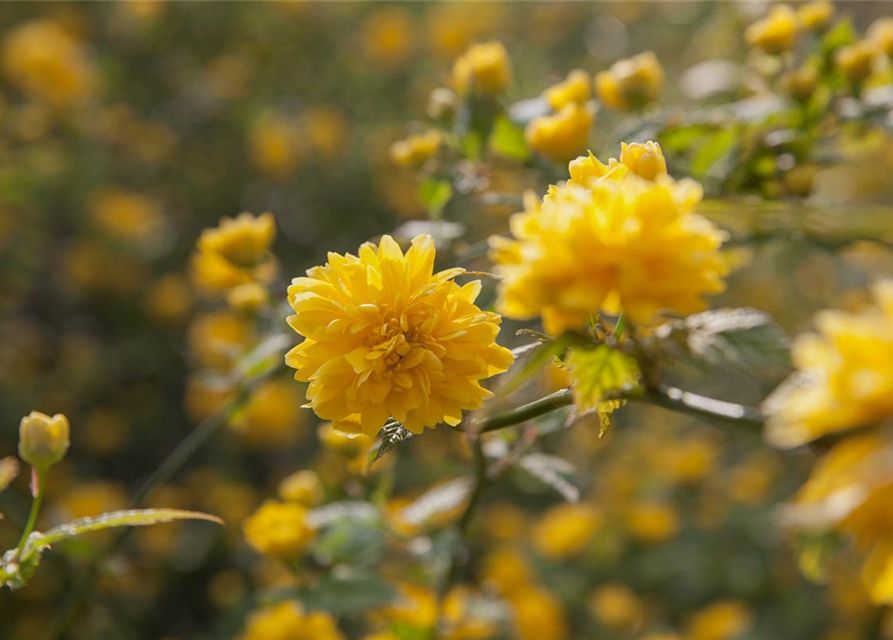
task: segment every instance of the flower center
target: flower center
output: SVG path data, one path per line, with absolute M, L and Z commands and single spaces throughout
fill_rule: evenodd
M 409 354 L 413 349 L 421 347 L 417 342 L 417 332 L 414 327 L 410 327 L 406 317 L 402 316 L 401 318 L 393 318 L 383 325 L 372 331 L 365 340 L 365 345 L 371 348 L 371 352 L 367 357 L 371 359 L 383 358 L 383 362 L 389 370 L 397 367 L 403 358 Z

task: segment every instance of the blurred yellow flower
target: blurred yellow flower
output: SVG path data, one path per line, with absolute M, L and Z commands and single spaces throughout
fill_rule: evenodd
M 31 465 L 40 469 L 45 469 L 61 460 L 65 455 L 69 446 L 69 423 L 67 417 L 62 414 L 57 414 L 51 417 L 38 411 L 32 411 L 29 415 L 22 418 L 20 422 L 18 450 L 22 460 Z
M 512 78 L 512 67 L 507 51 L 501 42 L 493 41 L 471 46 L 464 54 L 455 61 L 452 72 L 452 80 L 453 88 L 461 95 L 477 94 L 482 95 L 495 95 L 506 89 Z
M 266 380 L 258 386 L 241 408 L 229 421 L 229 425 L 246 442 L 254 446 L 271 447 L 295 442 L 301 434 L 304 421 L 298 389 L 287 379 Z
M 424 133 L 410 136 L 405 139 L 396 141 L 390 146 L 390 158 L 396 165 L 412 169 L 421 168 L 426 162 L 437 154 L 441 146 L 443 138 L 441 133 L 435 129 L 430 129 Z
M 567 162 L 585 150 L 588 144 L 590 132 L 594 118 L 594 112 L 587 106 L 572 102 L 566 105 L 555 114 L 539 116 L 533 119 L 525 129 L 525 138 L 531 149 L 555 163 L 563 163 Z
M 818 84 L 819 76 L 818 70 L 813 65 L 806 65 L 799 68 L 793 69 L 784 73 L 781 77 L 781 84 L 787 94 L 794 99 L 802 102 L 808 100 L 813 94 Z
M 627 633 L 635 631 L 642 623 L 644 615 L 644 608 L 642 602 L 630 588 L 625 585 L 617 583 L 605 583 L 596 588 L 588 599 L 588 609 L 591 614 L 602 626 Z
M 584 552 L 600 522 L 600 516 L 593 506 L 585 504 L 568 504 L 557 505 L 546 511 L 534 527 L 531 535 L 533 544 L 537 551 L 546 558 L 557 560 L 567 559 L 579 555 Z
M 303 506 L 293 503 L 283 503 L 273 500 L 268 500 L 244 522 L 243 528 L 246 541 L 253 547 L 262 553 L 281 560 L 288 561 L 296 559 L 312 540 L 316 532 L 307 519 L 307 511 Z
M 569 166 L 570 179 L 568 183 L 586 186 L 602 178 L 619 181 L 631 174 L 647 180 L 654 181 L 660 176 L 667 176 L 667 169 L 666 162 L 659 144 L 652 141 L 644 143 L 621 143 L 620 159 L 610 158 L 607 165 L 598 160 L 591 152 L 586 156 L 582 156 L 572 161 Z
M 434 592 L 427 587 L 409 582 L 402 582 L 396 586 L 400 596 L 395 603 L 375 610 L 370 614 L 372 618 L 407 626 L 420 630 L 430 630 L 437 621 L 438 611 L 438 599 Z
M 299 159 L 297 143 L 299 138 L 299 133 L 295 124 L 275 113 L 270 112 L 262 115 L 255 123 L 249 131 L 249 148 L 252 161 L 259 171 L 266 175 L 273 177 L 280 177 L 288 175 L 296 169 Z
M 305 340 L 286 355 L 286 363 L 297 370 L 295 379 L 311 383 L 306 394 L 315 413 L 323 419 L 355 423 L 362 432 L 373 437 L 391 417 L 415 433 L 444 422 L 454 427 L 462 421 L 462 411 L 479 408 L 492 394 L 480 385 L 481 380 L 506 370 L 512 363 L 512 353 L 495 343 L 501 320 L 496 313 L 482 312 L 474 303 L 482 285 L 477 280 L 460 287 L 453 280 L 465 271 L 455 268 L 433 274 L 435 247 L 431 236 L 417 236 L 405 255 L 391 236 L 383 236 L 378 246 L 368 243 L 361 247 L 358 256 L 329 253 L 327 265 L 308 270 L 308 277 L 294 278 L 287 295 L 296 313 L 287 321 Z
M 213 369 L 223 372 L 228 372 L 232 366 L 243 353 L 255 336 L 251 322 L 245 316 L 226 310 L 219 310 L 197 317 L 190 328 L 189 340 L 190 350 L 199 367 Z
M 617 110 L 631 110 L 641 108 L 657 99 L 663 91 L 665 76 L 663 68 L 653 52 L 647 51 L 630 58 L 618 61 L 606 71 L 602 71 L 597 74 L 594 81 L 600 100 L 609 108 Z
M 149 314 L 154 320 L 160 323 L 170 323 L 181 319 L 189 313 L 193 304 L 193 295 L 187 279 L 179 273 L 169 273 L 159 277 L 150 284 L 146 294 L 146 307 Z
M 624 523 L 629 534 L 641 542 L 648 544 L 660 544 L 676 536 L 680 528 L 679 518 L 673 505 L 668 503 L 645 501 L 632 503 L 626 509 Z
M 372 12 L 362 26 L 361 40 L 366 57 L 374 63 L 389 65 L 395 65 L 405 62 L 413 51 L 414 27 L 411 16 L 407 11 L 398 7 L 383 7 Z
M 801 26 L 809 31 L 816 32 L 820 32 L 826 29 L 834 15 L 835 9 L 833 2 L 829 0 L 815 0 L 799 5 L 796 10 L 797 18 Z
M 768 15 L 752 24 L 746 29 L 744 34 L 745 40 L 750 46 L 758 48 L 769 54 L 780 54 L 792 48 L 796 39 L 798 28 L 797 15 L 791 7 L 783 4 L 772 7 Z
M 893 415 L 893 281 L 887 280 L 876 283 L 873 289 L 876 304 L 860 312 L 824 311 L 816 315 L 815 322 L 818 332 L 799 336 L 792 346 L 792 360 L 798 371 L 765 402 L 765 409 L 769 416 L 766 425 L 766 437 L 772 444 L 782 447 L 798 446 L 830 433 L 879 423 Z
M 247 313 L 255 313 L 265 306 L 269 301 L 269 293 L 267 288 L 256 282 L 249 282 L 237 285 L 230 290 L 227 295 L 227 302 L 233 309 Z
M 539 587 L 533 586 L 522 586 L 512 591 L 508 598 L 514 612 L 514 620 L 517 636 L 512 636 L 522 640 L 563 640 L 568 637 L 568 625 L 563 608 L 558 600 L 549 592 Z
M 322 446 L 346 458 L 352 458 L 369 451 L 374 442 L 372 438 L 362 433 L 354 433 L 354 425 L 341 424 L 349 430 L 338 429 L 331 423 L 324 423 L 317 428 L 317 436 Z
M 297 503 L 307 507 L 315 507 L 324 501 L 324 490 L 319 476 L 313 470 L 305 469 L 291 474 L 281 481 L 278 488 L 278 495 L 283 501 Z
M 737 600 L 725 600 L 716 602 L 703 608 L 693 616 L 689 624 L 688 634 L 691 640 L 732 640 L 742 634 L 750 628 L 753 622 L 752 615 L 746 604 Z
M 191 261 L 191 275 L 198 289 L 207 295 L 221 294 L 241 285 L 256 281 L 267 283 L 275 277 L 277 269 L 276 262 L 270 254 L 270 247 L 276 235 L 275 220 L 271 214 L 266 213 L 256 217 L 246 212 L 235 218 L 222 218 L 219 227 L 203 230 Z
M 523 557 L 518 550 L 510 547 L 503 547 L 491 551 L 484 559 L 481 572 L 481 580 L 484 585 L 494 589 L 504 596 L 517 589 L 523 588 L 531 583 L 533 576 Z
M 331 161 L 345 153 L 350 133 L 350 124 L 345 115 L 336 106 L 328 104 L 316 104 L 305 109 L 300 118 L 300 133 L 302 140 L 308 147 L 316 160 Z
M 297 601 L 287 601 L 253 612 L 249 618 L 240 640 L 344 640 L 345 636 L 339 630 L 334 619 L 327 613 L 316 611 L 305 613 Z
M 857 85 L 870 76 L 873 70 L 875 60 L 879 52 L 875 41 L 865 39 L 839 48 L 834 54 L 834 62 L 836 67 L 853 83 Z
M 725 236 L 692 211 L 703 195 L 699 185 L 687 179 L 676 183 L 665 175 L 652 182 L 628 173 L 623 179 L 574 180 L 551 188 L 541 203 L 528 196 L 524 212 L 514 215 L 509 222 L 515 239 L 491 237 L 491 256 L 501 277 L 497 307 L 506 316 L 524 320 L 541 314 L 547 331 L 558 334 L 569 328 L 581 328 L 598 311 L 627 313 L 633 321 L 648 323 L 663 309 L 689 314 L 704 308 L 703 295 L 722 292 L 727 267 L 718 250 Z
M 875 20 L 869 27 L 867 31 L 867 39 L 873 42 L 881 52 L 888 57 L 893 58 L 893 17 L 889 16 L 885 16 Z
M 3 55 L 3 67 L 6 74 L 22 91 L 31 97 L 57 107 L 65 107 L 82 100 L 94 90 L 95 80 L 94 70 L 81 44 L 60 25 L 50 20 L 40 19 L 20 25 L 4 36 Z
M 550 87 L 544 92 L 543 96 L 555 111 L 559 111 L 569 104 L 575 104 L 584 105 L 591 99 L 591 79 L 588 73 L 583 70 L 577 69 L 570 72 L 565 80 Z
M 100 228 L 108 234 L 118 239 L 132 242 L 150 239 L 161 231 L 164 225 L 164 219 L 159 205 L 149 197 L 114 188 L 107 188 L 100 191 L 94 195 L 91 205 L 93 219 Z

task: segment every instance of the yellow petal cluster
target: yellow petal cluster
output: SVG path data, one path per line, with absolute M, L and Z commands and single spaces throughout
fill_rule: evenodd
M 867 33 L 867 38 L 875 44 L 882 53 L 888 57 L 893 58 L 893 17 L 885 16 L 874 21 L 869 27 Z
M 771 396 L 764 407 L 770 416 L 766 428 L 766 436 L 775 446 L 790 447 L 804 444 L 824 435 L 861 426 L 877 424 L 893 415 L 893 281 L 881 281 L 873 287 L 876 304 L 860 312 L 825 311 L 818 314 L 815 321 L 817 332 L 799 336 L 792 347 L 792 359 L 799 372 Z
M 455 61 L 452 72 L 452 84 L 457 93 L 461 95 L 477 94 L 482 95 L 494 95 L 503 91 L 510 84 L 512 77 L 512 68 L 510 59 L 504 45 L 497 41 L 493 41 L 471 46 L 464 54 Z
M 286 561 L 294 560 L 301 554 L 315 535 L 316 531 L 307 520 L 307 510 L 301 505 L 294 503 L 283 503 L 273 500 L 268 500 L 253 514 L 245 522 L 243 526 L 245 538 L 249 544 L 262 553 Z
M 745 31 L 745 41 L 751 46 L 756 47 L 769 54 L 780 54 L 792 48 L 796 39 L 798 28 L 798 21 L 796 12 L 789 5 L 779 5 L 772 8 L 768 15 L 750 25 Z
M 297 370 L 295 379 L 310 383 L 306 394 L 314 412 L 323 419 L 354 425 L 365 434 L 374 435 L 392 417 L 414 433 L 444 422 L 455 427 L 462 419 L 462 411 L 479 408 L 492 394 L 481 386 L 480 381 L 505 370 L 513 363 L 511 352 L 495 343 L 501 319 L 496 313 L 482 311 L 474 303 L 482 287 L 478 280 L 461 286 L 453 281 L 465 271 L 456 268 L 434 273 L 435 246 L 431 236 L 417 236 L 405 255 L 393 238 L 384 235 L 378 245 L 368 243 L 360 247 L 358 255 L 329 253 L 327 265 L 310 269 L 306 277 L 294 278 L 287 297 L 296 314 L 288 318 L 289 326 L 306 339 L 287 354 L 286 363 Z
M 640 108 L 657 99 L 662 92 L 665 81 L 665 74 L 662 66 L 653 52 L 646 51 L 628 59 L 621 60 L 612 65 L 609 70 L 600 72 L 595 76 L 595 86 L 601 101 L 609 108 L 617 110 L 628 110 Z
M 222 218 L 219 227 L 203 230 L 197 245 L 197 250 L 191 259 L 191 271 L 193 280 L 198 288 L 207 295 L 223 294 L 241 285 L 257 281 L 266 283 L 272 280 L 276 273 L 276 264 L 269 251 L 276 234 L 275 220 L 269 212 L 256 217 L 246 212 L 235 218 Z
M 345 636 L 339 630 L 334 619 L 327 613 L 316 611 L 305 613 L 297 601 L 286 601 L 252 613 L 241 636 L 241 640 L 343 640 Z
M 51 417 L 40 412 L 33 411 L 28 415 L 21 419 L 19 433 L 19 452 L 21 459 L 37 468 L 46 468 L 56 463 L 64 457 L 69 446 L 69 423 L 67 417 L 62 414 L 57 414 Z
M 834 446 L 818 463 L 787 514 L 791 523 L 806 529 L 822 531 L 832 529 L 852 537 L 864 555 L 862 577 L 872 601 L 878 605 L 893 605 L 893 513 L 890 508 L 893 501 L 893 440 L 888 433 L 872 433 L 850 438 Z
M 808 31 L 816 32 L 820 32 L 826 29 L 834 15 L 835 11 L 834 4 L 829 0 L 815 0 L 798 6 L 796 11 L 799 24 Z
M 394 142 L 391 146 L 389 151 L 392 162 L 399 166 L 414 169 L 422 167 L 428 160 L 436 155 L 442 143 L 443 138 L 441 133 L 435 129 L 430 129 L 424 133 L 410 136 L 405 139 Z
M 871 75 L 878 52 L 878 48 L 874 41 L 866 39 L 842 47 L 835 52 L 834 59 L 835 66 L 853 83 L 858 84 Z
M 586 186 L 599 179 L 606 178 L 619 182 L 629 174 L 637 176 L 643 179 L 653 181 L 667 174 L 666 160 L 658 143 L 651 141 L 644 143 L 621 143 L 621 153 L 619 159 L 610 158 L 607 164 L 602 163 L 590 152 L 587 157 L 581 156 L 570 163 L 569 168 L 570 177 L 569 184 L 576 184 Z
M 543 96 L 555 111 L 559 111 L 569 104 L 584 104 L 591 99 L 591 82 L 589 74 L 583 70 L 577 69 L 570 72 L 565 80 L 550 87 L 544 92 Z
M 497 307 L 506 316 L 525 320 L 541 314 L 546 330 L 555 334 L 570 328 L 581 328 L 598 311 L 626 312 L 634 321 L 648 323 L 662 309 L 688 314 L 704 308 L 703 296 L 723 291 L 727 265 L 718 251 L 725 235 L 692 211 L 703 195 L 699 185 L 689 180 L 677 182 L 658 172 L 658 159 L 645 160 L 646 155 L 660 152 L 657 145 L 631 148 L 625 148 L 628 164 L 611 161 L 607 166 L 594 160 L 580 159 L 571 165 L 572 180 L 552 187 L 541 202 L 528 196 L 524 212 L 513 215 L 510 225 L 514 239 L 492 237 L 490 242 L 497 273 L 502 276 Z M 635 171 L 655 176 L 654 181 L 638 176 Z
M 579 155 L 588 145 L 590 131 L 594 120 L 594 113 L 588 106 L 572 102 L 565 105 L 555 114 L 535 117 L 526 127 L 525 138 L 531 149 L 555 163 L 564 163 Z

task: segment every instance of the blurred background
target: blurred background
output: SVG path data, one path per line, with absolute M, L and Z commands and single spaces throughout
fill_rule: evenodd
M 243 211 L 274 214 L 281 300 L 289 278 L 324 260 L 327 251 L 354 251 L 360 243 L 427 214 L 412 176 L 390 163 L 389 147 L 423 120 L 431 91 L 445 84 L 453 60 L 472 43 L 498 38 L 511 54 L 515 77 L 509 100 L 534 97 L 576 67 L 594 72 L 648 48 L 655 52 L 667 71 L 666 103 L 688 101 L 683 72 L 706 59 L 745 60 L 741 30 L 767 7 L 758 2 L 379 2 L 6 2 L 0 13 L 0 455 L 15 455 L 18 420 L 32 409 L 70 416 L 72 451 L 52 477 L 47 524 L 129 506 L 133 491 L 216 404 L 191 372 L 208 365 L 207 340 L 230 340 L 238 331 L 224 318 L 195 314 L 204 308 L 189 279 L 187 263 L 201 230 Z M 660 615 L 683 626 L 712 602 L 725 601 L 696 638 L 864 638 L 865 604 L 844 565 L 829 591 L 800 578 L 795 557 L 768 523 L 775 503 L 791 494 L 810 460 L 783 460 L 754 440 L 705 429 L 664 413 L 632 410 L 620 421 L 645 427 L 598 440 L 596 428 L 549 444 L 576 459 L 589 492 L 624 526 L 601 539 L 598 566 L 583 576 L 559 565 L 543 573 L 542 583 L 556 601 L 591 613 L 568 615 L 563 632 L 530 626 L 530 638 L 637 638 L 644 621 Z M 78 578 L 107 540 L 100 536 L 77 543 L 65 554 L 49 554 L 28 590 L 0 593 L 0 638 L 230 638 L 240 630 L 257 586 L 278 585 L 278 570 L 257 560 L 242 543 L 241 524 L 286 474 L 308 466 L 350 496 L 350 469 L 316 441 L 311 413 L 301 409 L 304 389 L 286 379 L 265 389 L 266 398 L 208 445 L 155 501 L 158 505 L 203 509 L 226 519 L 224 531 L 182 524 L 140 533 L 102 567 L 93 585 Z M 890 256 L 872 246 L 841 256 L 809 243 L 744 249 L 743 265 L 722 301 L 767 308 L 791 331 L 805 329 L 813 312 L 892 266 Z M 407 444 L 415 463 L 379 472 L 408 492 L 467 463 L 464 443 L 439 430 Z M 548 509 L 555 497 L 509 491 L 494 506 L 486 529 L 496 540 L 522 537 L 534 515 L 520 510 Z M 29 507 L 26 478 L 3 495 L 0 545 L 10 548 Z M 860 29 L 891 11 L 889 2 L 838 2 Z M 541 182 L 519 168 L 488 176 L 516 194 Z M 754 204 L 756 215 L 771 220 L 810 215 L 791 205 L 767 211 Z M 890 211 L 869 210 L 867 234 L 888 233 Z M 713 203 L 719 223 L 735 229 L 745 214 Z M 502 228 L 512 208 L 494 207 L 484 228 Z M 541 543 L 539 555 L 559 562 L 563 552 Z M 611 587 L 584 599 L 594 583 Z M 737 636 L 710 632 L 725 623 Z M 650 458 L 655 441 L 667 455 Z

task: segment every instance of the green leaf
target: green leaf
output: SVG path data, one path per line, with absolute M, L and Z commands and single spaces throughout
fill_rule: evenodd
M 709 136 L 697 149 L 692 158 L 690 169 L 693 175 L 700 178 L 710 177 L 723 179 L 731 170 L 733 164 L 728 161 L 734 154 L 739 144 L 740 136 L 736 127 L 720 130 Z
M 371 461 L 373 463 L 385 455 L 393 449 L 400 443 L 410 438 L 413 434 L 399 423 L 396 422 L 387 424 L 380 430 L 376 444 L 369 450 L 373 457 Z
M 447 180 L 430 178 L 422 183 L 419 187 L 419 198 L 432 217 L 438 217 L 452 196 L 453 191 L 451 183 Z
M 220 518 L 206 513 L 173 509 L 145 509 L 141 510 L 127 510 L 111 512 L 92 517 L 84 518 L 60 525 L 44 533 L 34 533 L 29 540 L 34 547 L 46 547 L 66 539 L 84 534 L 107 529 L 125 526 L 147 526 L 171 522 L 177 520 L 203 520 L 223 524 Z
M 611 392 L 636 386 L 640 378 L 640 370 L 635 359 L 618 350 L 605 345 L 600 345 L 594 349 L 572 349 L 567 360 L 573 382 L 573 391 L 576 408 L 583 412 L 598 412 L 602 435 L 610 425 L 610 414 L 622 405 L 623 401 L 612 399 L 604 400 Z
M 776 325 L 768 314 L 754 309 L 740 308 L 736 309 L 720 309 L 690 316 L 658 327 L 653 336 L 651 345 L 656 348 L 657 353 L 674 357 L 687 357 L 699 362 L 729 370 L 768 374 L 784 372 L 790 367 L 789 340 L 786 334 Z
M 370 565 L 379 561 L 385 553 L 384 533 L 379 519 L 371 520 L 346 516 L 332 522 L 321 531 L 312 545 L 312 552 L 319 562 L 326 565 Z
M 381 577 L 371 572 L 333 572 L 326 575 L 313 585 L 307 587 L 299 588 L 297 596 L 306 609 L 327 611 L 336 614 L 354 614 L 389 605 L 396 600 L 398 595 L 394 587 Z
M 575 503 L 579 501 L 580 491 L 571 481 L 576 471 L 573 465 L 565 459 L 550 455 L 539 453 L 530 453 L 519 459 L 517 465 L 544 485 L 552 489 L 568 502 Z
M 659 141 L 662 148 L 667 152 L 680 153 L 685 153 L 708 136 L 715 132 L 715 126 L 704 124 L 696 124 L 686 125 L 663 131 L 659 134 Z
M 823 54 L 827 56 L 831 54 L 837 49 L 843 46 L 853 43 L 856 39 L 856 34 L 852 24 L 849 18 L 843 18 L 827 31 L 822 40 L 821 46 Z
M 490 148 L 497 153 L 505 157 L 525 161 L 530 157 L 531 153 L 526 142 L 523 128 L 504 115 L 499 115 L 496 120 L 489 140 Z
M 583 336 L 572 333 L 566 333 L 557 338 L 551 339 L 541 334 L 535 336 L 544 342 L 530 349 L 525 349 L 520 353 L 527 354 L 520 362 L 516 361 L 512 369 L 512 373 L 501 387 L 500 392 L 506 395 L 514 392 L 556 358 L 561 358 L 569 346 L 576 345 L 590 347 L 594 344 Z M 522 331 L 529 333 L 526 329 Z

